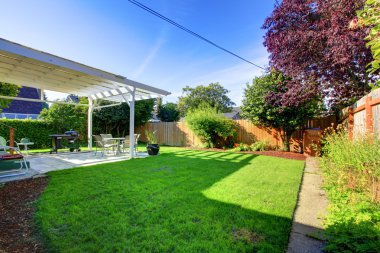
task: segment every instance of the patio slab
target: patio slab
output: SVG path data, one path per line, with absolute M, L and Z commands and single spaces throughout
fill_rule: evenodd
M 24 175 L 8 177 L 4 177 L 0 178 L 0 183 L 24 179 L 37 176 L 51 171 L 67 169 L 78 167 L 95 165 L 98 164 L 114 162 L 126 160 L 130 159 L 128 154 L 124 154 L 116 156 L 112 155 L 108 155 L 102 156 L 99 152 L 96 156 L 94 152 L 82 152 L 70 153 L 66 153 L 50 154 L 42 154 L 30 155 L 26 158 L 30 163 L 30 169 Z M 148 156 L 148 154 L 144 152 L 138 152 L 136 158 L 144 158 Z

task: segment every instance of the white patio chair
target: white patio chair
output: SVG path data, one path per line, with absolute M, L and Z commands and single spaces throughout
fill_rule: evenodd
M 103 140 L 102 136 L 97 135 L 93 135 L 93 136 L 95 140 L 96 147 L 95 156 L 97 155 L 98 149 L 98 147 L 101 151 L 103 157 L 104 156 L 107 150 L 108 152 L 111 148 L 114 153 L 115 153 L 115 147 L 118 145 L 115 143 L 111 143 L 108 141 Z M 111 137 L 107 137 L 105 138 L 109 138 Z
M 125 150 L 130 148 L 130 136 L 128 136 L 130 135 L 126 136 L 124 141 L 121 143 L 121 147 L 124 153 L 125 151 Z M 138 140 L 140 136 L 140 134 L 134 134 L 134 144 L 135 142 L 134 149 L 136 155 L 138 151 Z

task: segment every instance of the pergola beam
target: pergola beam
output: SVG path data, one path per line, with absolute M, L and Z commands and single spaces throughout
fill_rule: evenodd
M 94 110 L 105 108 L 117 106 L 123 104 L 121 103 L 116 103 L 118 104 L 113 104 L 105 105 L 101 106 L 93 107 Z
M 134 158 L 135 140 L 134 132 L 135 116 L 135 92 L 136 88 L 134 87 L 131 94 L 131 100 L 129 104 L 130 106 L 130 157 L 131 159 Z
M 47 100 L 35 99 L 25 98 L 15 97 L 0 95 L 0 99 L 18 100 L 20 101 L 37 102 L 55 103 L 60 104 L 64 104 L 80 106 L 84 106 L 86 107 L 90 105 L 86 104 L 76 103 L 71 102 L 59 101 L 51 101 Z
M 88 132 L 87 130 L 88 138 L 88 145 L 89 151 L 92 151 L 92 147 L 93 139 L 92 141 L 93 125 L 93 101 L 91 97 L 89 97 L 88 100 L 88 119 L 87 117 L 88 125 Z

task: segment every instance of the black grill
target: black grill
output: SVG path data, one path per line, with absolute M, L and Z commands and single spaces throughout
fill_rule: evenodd
M 70 137 L 73 139 L 75 139 L 79 137 L 79 135 L 77 131 L 71 130 L 69 131 L 67 131 L 63 134 L 66 135 L 72 136 Z M 68 138 L 70 138 L 69 136 Z
M 78 140 L 79 136 L 78 132 L 73 130 L 69 130 L 71 131 L 67 131 L 63 134 L 53 134 L 49 136 L 52 138 L 52 148 L 50 152 L 51 153 L 55 152 L 56 154 L 58 151 L 58 149 L 66 148 L 70 148 L 70 152 L 76 151 L 74 150 L 80 151 L 80 147 L 79 142 Z

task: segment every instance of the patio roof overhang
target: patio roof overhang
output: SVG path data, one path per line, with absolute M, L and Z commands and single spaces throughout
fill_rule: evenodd
M 139 100 L 159 97 L 169 95 L 170 92 L 144 84 L 129 79 L 123 76 L 117 75 L 76 62 L 28 47 L 0 38 L 0 81 L 36 88 L 43 90 L 48 90 L 84 96 L 89 98 L 88 130 L 89 148 L 92 149 L 92 118 L 93 104 L 94 100 L 101 99 L 116 102 L 127 102 L 130 106 L 130 141 L 131 145 L 130 149 L 133 150 L 134 118 L 134 104 L 135 100 Z M 133 157 L 133 152 L 131 151 L 131 157 Z M 4 95 L 0 97 L 6 98 Z
M 91 67 L 47 53 L 40 51 L 0 38 L 0 80 L 6 82 L 18 84 L 35 88 L 85 96 L 94 99 L 103 99 L 116 102 L 123 102 L 130 98 L 133 89 L 135 88 L 135 100 L 154 98 L 169 95 L 170 92 L 131 80 L 124 77 Z

